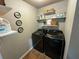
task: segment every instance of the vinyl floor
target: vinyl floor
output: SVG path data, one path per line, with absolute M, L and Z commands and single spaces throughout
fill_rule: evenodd
M 52 59 L 50 58 L 44 54 L 41 53 L 34 49 L 33 49 L 22 59 Z

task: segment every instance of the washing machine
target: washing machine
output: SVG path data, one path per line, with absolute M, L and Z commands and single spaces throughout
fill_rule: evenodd
M 63 32 L 59 30 L 51 30 L 45 35 L 44 40 L 44 45 L 45 47 L 44 48 L 45 54 L 53 59 L 63 59 L 64 52 L 65 44 L 65 40 Z
M 32 42 L 34 49 L 38 50 L 39 52 L 43 53 L 52 59 L 63 59 L 64 52 L 65 44 L 65 39 L 64 35 L 62 31 L 58 29 L 53 29 L 50 27 L 45 27 L 40 29 L 39 29 L 33 33 L 32 34 Z

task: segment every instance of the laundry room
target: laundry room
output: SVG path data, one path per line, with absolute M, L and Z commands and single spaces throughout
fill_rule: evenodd
M 76 18 L 75 16 L 77 4 L 77 0 L 73 1 L 75 0 L 0 0 L 0 59 L 67 59 L 67 58 L 71 59 L 71 53 L 69 49 L 71 49 L 71 43 L 70 45 L 73 29 L 74 19 Z

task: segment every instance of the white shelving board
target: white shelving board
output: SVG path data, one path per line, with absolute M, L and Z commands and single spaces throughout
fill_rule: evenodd
M 12 31 L 14 30 L 7 32 L 6 33 L 2 33 L 0 34 L 0 38 L 10 35 L 17 33 L 17 31 Z

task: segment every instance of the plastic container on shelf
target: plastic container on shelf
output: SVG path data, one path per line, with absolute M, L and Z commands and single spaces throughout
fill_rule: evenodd
M 0 34 L 3 33 L 5 33 L 11 31 L 11 27 L 9 21 L 3 18 L 0 18 Z

